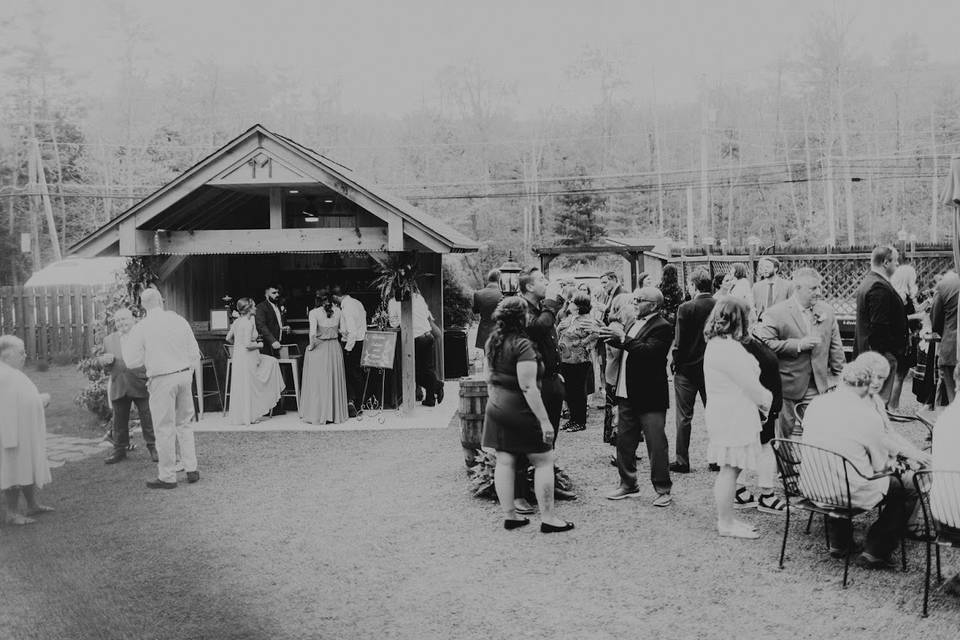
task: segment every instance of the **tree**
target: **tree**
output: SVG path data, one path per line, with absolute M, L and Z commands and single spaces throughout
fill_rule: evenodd
M 601 217 L 607 205 L 607 196 L 592 191 L 592 181 L 586 177 L 586 170 L 581 165 L 575 174 L 580 177 L 562 182 L 564 192 L 557 198 L 559 207 L 555 217 L 555 231 L 560 237 L 560 243 L 569 245 L 588 244 L 605 235 L 601 221 Z

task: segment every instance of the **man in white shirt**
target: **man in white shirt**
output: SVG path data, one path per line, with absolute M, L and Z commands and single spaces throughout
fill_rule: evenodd
M 348 400 L 348 416 L 355 417 L 363 402 L 362 375 L 361 359 L 367 327 L 367 315 L 362 303 L 351 295 L 348 287 L 345 283 L 334 287 L 334 298 L 341 307 L 340 334 L 343 348 Z
M 895 476 L 885 476 L 871 480 L 865 479 L 887 470 L 896 454 L 887 445 L 883 420 L 867 397 L 872 378 L 871 373 L 861 362 L 853 362 L 844 367 L 841 386 L 835 392 L 815 397 L 805 414 L 802 442 L 835 452 L 847 458 L 857 471 L 845 472 L 843 463 L 833 456 L 822 456 L 815 450 L 806 452 L 800 468 L 800 485 L 805 495 L 815 495 L 831 502 L 845 502 L 845 487 L 848 480 L 852 507 L 868 510 L 883 502 L 883 509 L 867 533 L 863 552 L 857 559 L 857 565 L 869 568 L 889 568 L 893 566 L 890 556 L 906 533 L 907 523 L 916 503 L 916 492 Z M 830 524 L 829 531 L 831 556 L 840 557 L 857 550 L 849 521 L 837 519 Z M 826 495 L 830 490 L 836 495 Z
M 176 464 L 176 442 L 180 443 L 180 458 L 190 484 L 199 480 L 193 430 L 191 424 L 194 414 L 193 398 L 191 385 L 194 371 L 199 365 L 201 354 L 197 342 L 187 321 L 174 312 L 164 310 L 162 297 L 158 290 L 149 287 L 141 293 L 141 304 L 147 312 L 145 318 L 131 329 L 122 341 L 123 358 L 129 368 L 146 367 L 151 414 L 153 418 L 158 456 L 158 479 L 145 483 L 151 489 L 172 489 L 177 487 Z
M 443 400 L 444 394 L 443 385 L 437 376 L 434 351 L 434 331 L 440 333 L 432 315 L 423 297 L 418 291 L 412 294 L 412 321 L 415 349 L 416 384 L 424 389 L 424 398 L 422 402 L 424 406 L 434 406 Z M 390 299 L 388 303 L 389 322 L 392 327 L 398 327 L 400 323 L 401 303 L 394 299 Z
M 753 286 L 753 295 L 754 309 L 758 318 L 762 320 L 763 312 L 768 308 L 789 298 L 791 293 L 790 283 L 779 277 L 778 270 L 778 264 L 773 258 L 762 258 L 757 263 L 757 273 L 758 279 Z

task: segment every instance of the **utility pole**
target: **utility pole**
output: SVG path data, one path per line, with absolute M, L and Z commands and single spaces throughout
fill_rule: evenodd
M 35 157 L 36 183 L 39 189 L 39 198 L 44 209 L 49 234 L 53 249 L 55 260 L 58 261 L 62 260 L 62 255 L 57 230 L 56 222 L 54 216 L 40 150 L 39 142 L 35 136 L 32 140 L 32 152 Z
M 938 162 L 936 140 L 935 106 L 931 103 L 930 118 L 931 148 L 931 153 L 933 164 L 933 169 L 931 183 L 931 212 L 930 225 L 929 229 L 931 242 L 936 242 L 938 237 L 938 209 L 939 205 L 938 198 L 939 193 L 938 184 Z
M 28 190 L 30 207 L 30 219 L 32 264 L 34 273 L 40 270 L 41 266 L 40 256 L 38 211 L 39 205 L 37 195 L 38 187 L 36 181 L 37 170 L 36 163 L 36 157 L 33 152 L 32 143 L 33 137 L 28 144 L 27 156 L 28 164 Z
M 714 235 L 710 209 L 710 194 L 708 182 L 709 144 L 709 118 L 706 85 L 706 78 L 702 74 L 701 79 L 701 124 L 700 147 L 701 219 L 704 232 Z

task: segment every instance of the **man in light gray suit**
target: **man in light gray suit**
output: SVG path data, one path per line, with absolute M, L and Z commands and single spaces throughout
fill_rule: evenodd
M 942 336 L 939 349 L 939 361 L 940 377 L 943 382 L 946 391 L 948 404 L 952 403 L 956 395 L 956 383 L 953 375 L 953 371 L 957 364 L 958 300 L 960 293 L 960 276 L 955 272 L 948 272 L 936 286 L 930 314 L 931 318 L 932 330 Z
M 753 286 L 754 309 L 758 318 L 762 319 L 763 313 L 766 309 L 789 298 L 791 291 L 790 282 L 782 279 L 779 275 L 779 267 L 775 260 L 770 258 L 762 258 L 757 263 L 757 272 L 758 280 Z
M 842 344 L 834 310 L 822 300 L 821 277 L 814 269 L 802 268 L 794 271 L 792 284 L 793 296 L 766 309 L 761 323 L 755 327 L 755 335 L 776 353 L 779 359 L 783 390 L 783 407 L 779 423 L 780 437 L 798 437 L 803 434 L 796 412 L 797 404 L 806 403 L 832 386 L 830 376 L 839 374 L 845 362 Z

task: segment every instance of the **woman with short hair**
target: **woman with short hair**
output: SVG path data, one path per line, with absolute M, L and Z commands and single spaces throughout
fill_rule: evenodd
M 517 457 L 525 457 L 534 465 L 534 487 L 540 510 L 541 531 L 547 533 L 567 531 L 574 528 L 573 523 L 562 520 L 554 512 L 554 457 L 553 450 L 554 432 L 539 390 L 543 369 L 541 357 L 533 343 L 525 334 L 527 322 L 527 303 L 521 296 L 509 296 L 500 301 L 492 317 L 497 322 L 485 346 L 488 363 L 488 397 L 481 440 L 482 448 L 496 451 L 495 488 L 504 516 L 504 528 L 510 530 L 529 524 L 529 518 L 518 518 L 514 502 L 515 498 Z
M 753 526 L 734 517 L 734 504 L 737 478 L 743 469 L 755 469 L 762 454 L 760 441 L 761 415 L 766 415 L 771 406 L 772 395 L 760 382 L 760 368 L 757 360 L 747 352 L 742 343 L 749 338 L 749 312 L 744 300 L 732 296 L 723 296 L 718 299 L 705 324 L 704 335 L 707 341 L 704 358 L 704 378 L 708 401 L 704 412 L 709 440 L 707 455 L 708 461 L 720 466 L 714 486 L 718 523 L 718 531 L 721 536 L 753 539 L 760 537 Z

